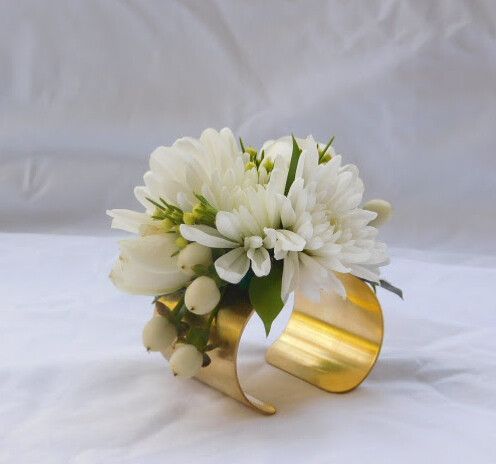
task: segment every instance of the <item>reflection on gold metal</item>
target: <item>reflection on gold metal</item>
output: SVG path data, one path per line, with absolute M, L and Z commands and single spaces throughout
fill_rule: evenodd
M 322 294 L 320 303 L 313 303 L 300 294 L 295 295 L 295 309 L 283 334 L 268 350 L 266 358 L 269 363 L 324 390 L 337 393 L 347 392 L 357 387 L 368 375 L 376 362 L 381 348 L 383 336 L 383 320 L 381 307 L 374 293 L 368 285 L 351 275 L 343 274 L 338 276 L 346 288 L 347 300 L 335 294 Z
M 247 293 L 232 287 L 223 297 L 222 306 L 213 324 L 209 343 L 220 346 L 208 353 L 211 359 L 210 365 L 201 369 L 196 378 L 202 382 L 228 395 L 246 405 L 266 415 L 274 414 L 276 410 L 272 405 L 263 402 L 245 392 L 240 385 L 237 369 L 237 353 L 243 331 L 253 312 Z M 161 297 L 161 301 L 170 307 L 174 306 L 175 302 Z
M 383 336 L 383 321 L 381 307 L 374 293 L 368 285 L 353 276 L 343 274 L 338 276 L 346 288 L 347 300 L 339 296 L 322 294 L 320 303 L 311 302 L 298 293 L 295 297 L 295 309 L 283 334 L 268 350 L 266 358 L 269 363 L 324 390 L 339 393 L 353 390 L 365 379 L 372 369 L 379 355 Z M 275 408 L 247 394 L 241 387 L 237 371 L 237 353 L 243 331 L 253 312 L 246 292 L 233 288 L 223 297 L 223 305 L 214 324 L 210 342 L 220 346 L 209 353 L 212 363 L 201 370 L 197 379 L 264 414 L 274 414 Z M 170 306 L 175 302 L 168 298 L 161 298 L 162 302 Z

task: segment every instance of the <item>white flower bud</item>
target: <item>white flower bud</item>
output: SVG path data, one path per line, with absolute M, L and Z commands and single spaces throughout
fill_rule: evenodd
M 170 366 L 175 375 L 186 378 L 192 377 L 198 373 L 202 366 L 203 362 L 203 354 L 197 350 L 197 349 L 194 345 L 186 344 L 178 344 L 175 349 L 170 358 Z
M 159 315 L 156 315 L 146 324 L 143 330 L 143 345 L 150 351 L 165 351 L 169 348 L 176 338 L 177 334 L 175 326 L 164 317 Z
M 205 276 L 199 276 L 187 288 L 185 294 L 185 304 L 188 309 L 195 314 L 202 315 L 209 313 L 216 307 L 220 300 L 220 292 L 215 282 L 212 278 Z
M 189 276 L 193 276 L 194 272 L 193 267 L 196 265 L 200 265 L 209 266 L 212 262 L 212 254 L 211 249 L 205 246 L 201 245 L 197 243 L 190 243 L 184 248 L 179 252 L 177 260 L 177 263 L 182 272 Z
M 374 199 L 369 201 L 363 205 L 363 209 L 378 213 L 377 214 L 377 217 L 368 224 L 369 225 L 375 227 L 381 226 L 386 223 L 389 219 L 392 211 L 392 207 L 390 203 L 384 200 L 380 199 Z

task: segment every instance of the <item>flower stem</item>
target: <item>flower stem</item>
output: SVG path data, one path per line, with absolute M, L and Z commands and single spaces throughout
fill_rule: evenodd
M 182 310 L 184 306 L 184 295 L 178 302 L 175 306 L 171 312 L 172 320 L 175 324 L 179 323 L 181 319 L 182 315 Z
M 221 294 L 221 297 L 218 304 L 217 305 L 211 312 L 207 321 L 207 327 L 210 332 L 210 330 L 211 326 L 218 313 L 220 309 L 223 297 L 226 291 L 225 287 L 220 290 Z

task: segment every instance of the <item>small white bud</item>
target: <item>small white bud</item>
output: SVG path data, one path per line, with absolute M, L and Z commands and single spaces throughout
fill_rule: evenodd
M 203 363 L 203 354 L 197 350 L 197 349 L 194 345 L 186 344 L 178 344 L 175 349 L 170 358 L 170 366 L 175 375 L 185 378 L 190 378 L 197 374 L 201 368 Z
M 212 262 L 212 253 L 210 248 L 196 243 L 190 243 L 178 253 L 177 264 L 182 272 L 189 276 L 193 276 L 195 274 L 193 268 L 196 265 L 200 265 L 209 266 Z
M 202 315 L 209 313 L 216 307 L 220 300 L 220 292 L 215 282 L 212 278 L 205 276 L 199 276 L 187 288 L 185 294 L 185 304 L 188 309 L 195 314 Z
M 143 330 L 143 343 L 148 351 L 165 351 L 169 348 L 176 338 L 177 334 L 175 326 L 164 317 L 159 315 L 156 315 L 146 324 Z
M 377 214 L 377 217 L 368 224 L 369 225 L 375 227 L 379 227 L 386 223 L 389 219 L 391 215 L 392 211 L 392 207 L 390 203 L 384 200 L 380 199 L 374 199 L 369 201 L 363 205 L 363 209 L 378 213 Z

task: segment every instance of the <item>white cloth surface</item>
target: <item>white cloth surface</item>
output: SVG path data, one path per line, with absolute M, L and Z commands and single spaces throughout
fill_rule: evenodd
M 280 333 L 289 315 L 289 307 L 277 321 L 269 341 L 264 339 L 262 326 L 254 319 L 243 338 L 241 352 L 242 378 L 248 391 L 278 407 L 276 416 L 263 417 L 233 400 L 197 382 L 175 379 L 161 355 L 146 353 L 141 344 L 141 329 L 153 310 L 148 297 L 130 297 L 116 291 L 105 277 L 117 251 L 113 238 L 73 236 L 5 234 L 0 237 L 1 346 L 0 353 L 0 463 L 30 463 L 213 463 L 222 462 L 245 463 L 299 462 L 314 463 L 469 463 L 488 464 L 496 462 L 496 317 L 494 293 L 496 259 L 464 255 L 436 255 L 394 249 L 393 262 L 387 273 L 404 286 L 406 301 L 381 291 L 386 323 L 386 334 L 382 356 L 369 378 L 356 391 L 343 395 L 328 394 L 264 363 L 264 350 Z
M 493 295 L 496 279 L 496 155 L 496 3 L 492 0 L 273 1 L 72 1 L 0 0 L 0 402 L 0 463 L 35 463 L 274 463 L 496 463 L 496 303 Z M 276 416 L 264 418 L 199 383 L 174 380 L 164 359 L 142 352 L 141 331 L 151 312 L 150 299 L 119 294 L 106 278 L 117 253 L 117 237 L 109 238 L 108 208 L 137 208 L 131 189 L 141 182 L 151 150 L 184 135 L 197 136 L 206 127 L 229 127 L 251 145 L 292 132 L 302 137 L 310 133 L 323 141 L 336 134 L 335 148 L 359 167 L 366 186 L 366 199 L 381 197 L 392 201 L 396 214 L 380 235 L 393 247 L 392 262 L 384 276 L 405 290 L 405 302 L 381 291 L 387 332 L 382 355 L 372 374 L 358 390 L 345 395 L 327 394 L 263 363 L 264 350 L 283 328 L 290 311 L 277 320 L 268 342 L 257 320 L 252 321 L 242 346 L 243 377 L 248 390 L 279 408 Z
M 108 234 L 104 209 L 137 207 L 131 193 L 133 186 L 141 183 L 150 152 L 158 145 L 168 145 L 181 135 L 198 136 L 205 127 L 229 127 L 248 144 L 258 145 L 267 139 L 293 133 L 300 136 L 311 134 L 324 142 L 336 134 L 335 148 L 358 166 L 366 186 L 366 198 L 384 197 L 395 205 L 394 226 L 384 233 L 388 243 L 403 247 L 456 249 L 473 252 L 496 251 L 494 236 L 496 193 L 494 185 L 496 97 L 496 4 L 493 0 L 479 1 L 384 0 L 335 2 L 239 1 L 95 1 L 0 1 L 0 230 Z

